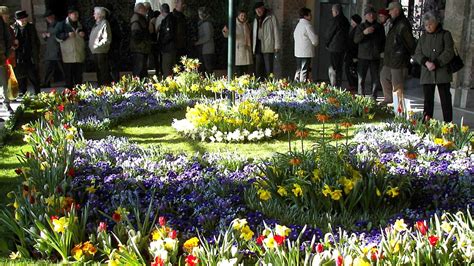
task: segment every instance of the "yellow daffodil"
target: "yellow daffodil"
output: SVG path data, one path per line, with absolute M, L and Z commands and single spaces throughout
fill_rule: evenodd
M 21 255 L 19 251 L 15 252 L 11 252 L 9 256 L 10 259 L 13 260 L 20 259 L 21 257 Z
M 362 257 L 357 257 L 359 258 L 355 258 L 352 265 L 355 266 L 370 266 L 371 264 L 367 259 Z
M 291 229 L 287 227 L 282 225 L 276 224 L 275 227 L 275 233 L 278 235 L 287 237 L 285 236 L 287 236 L 291 233 Z
M 442 132 L 442 134 L 448 134 L 450 130 L 449 126 L 448 125 L 444 125 L 441 130 Z
M 298 177 L 304 177 L 306 173 L 305 170 L 300 169 L 300 170 L 297 171 L 296 174 Z
M 77 245 L 71 250 L 71 254 L 77 261 L 81 261 L 82 260 L 84 256 L 82 248 L 82 243 L 81 243 Z
M 314 182 L 319 182 L 321 178 L 320 177 L 320 171 L 318 169 L 314 169 L 312 173 L 313 173 L 313 178 Z
M 435 144 L 438 145 L 443 145 L 444 141 L 442 138 L 435 138 L 434 141 Z
M 272 233 L 270 229 L 266 228 L 265 228 L 262 233 L 262 235 L 267 236 L 268 236 Z
M 54 205 L 56 200 L 55 197 L 55 195 L 51 195 L 50 197 L 45 198 L 45 204 L 46 202 L 47 206 L 51 206 L 50 207 Z
M 469 126 L 465 125 L 461 127 L 461 132 L 463 133 L 467 133 L 469 130 Z
M 64 217 L 62 217 L 58 219 L 55 219 L 52 221 L 53 225 L 53 230 L 56 232 L 60 233 L 64 233 L 68 226 L 68 222 L 69 222 L 68 218 Z
M 396 239 L 392 239 L 391 241 L 390 239 L 390 245 L 392 249 L 393 254 L 394 253 L 398 253 L 400 250 L 400 244 Z
M 399 188 L 397 187 L 388 187 L 388 189 L 386 193 L 389 196 L 393 198 L 394 198 L 398 196 L 400 192 L 399 193 Z
M 263 189 L 259 189 L 257 193 L 258 193 L 260 200 L 266 201 L 270 199 L 271 198 L 271 194 L 270 191 Z
M 235 219 L 232 224 L 232 228 L 235 230 L 241 230 L 246 224 L 247 226 L 247 222 L 246 219 Z
M 394 224 L 394 229 L 399 232 L 405 231 L 407 229 L 407 225 L 404 223 L 404 219 L 397 219 L 395 223 Z
M 325 184 L 322 191 L 323 195 L 326 197 L 332 193 L 332 191 L 330 187 L 326 184 Z
M 271 249 L 275 248 L 276 244 L 276 243 L 273 237 L 268 237 L 264 239 L 263 242 L 266 248 Z
M 296 197 L 303 196 L 303 192 L 301 186 L 298 184 L 293 184 L 294 189 L 293 187 L 292 191 L 293 193 Z
M 68 133 L 65 138 L 67 139 L 65 140 L 73 140 L 74 138 L 74 134 L 70 133 Z
M 97 189 L 93 186 L 88 186 L 86 189 L 86 191 L 90 194 L 91 194 L 95 193 Z
M 286 188 L 282 186 L 278 186 L 278 188 L 277 192 L 280 196 L 285 197 L 283 196 L 287 196 L 287 192 Z
M 152 238 L 153 241 L 157 241 L 158 240 L 163 239 L 164 235 L 165 236 L 163 232 L 161 230 L 157 229 L 156 229 L 154 230 L 153 230 L 151 234 Z
M 450 233 L 452 229 L 452 226 L 447 222 L 443 222 L 441 226 L 441 229 L 446 233 Z
M 189 253 L 191 253 L 194 248 L 198 246 L 199 240 L 197 237 L 193 237 L 193 238 L 187 240 L 183 245 L 184 250 Z
M 379 198 L 382 194 L 381 192 L 377 187 L 376 189 L 376 194 Z
M 251 240 L 254 234 L 254 233 L 250 228 L 248 225 L 245 225 L 241 230 L 241 235 L 239 236 L 247 241 Z
M 337 201 L 342 197 L 342 190 L 338 190 L 340 189 L 336 190 L 335 189 L 332 193 L 331 191 L 331 199 Z
M 177 243 L 178 245 L 177 239 L 165 238 L 164 241 L 164 246 L 167 251 L 172 251 L 176 249 Z
M 16 210 L 17 209 L 19 208 L 19 204 L 17 200 L 15 200 L 13 204 L 13 206 Z
M 342 177 L 339 181 L 339 183 L 343 185 L 344 192 L 347 196 L 352 190 L 354 186 L 354 182 L 352 180 L 345 177 Z

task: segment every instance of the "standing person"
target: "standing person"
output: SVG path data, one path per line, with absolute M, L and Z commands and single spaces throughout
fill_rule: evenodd
M 424 93 L 424 119 L 428 120 L 433 117 L 435 87 L 437 86 L 443 114 L 443 118 L 445 122 L 452 122 L 453 113 L 450 89 L 450 83 L 452 80 L 452 74 L 447 71 L 447 65 L 454 56 L 454 43 L 450 32 L 443 29 L 438 16 L 431 12 L 426 12 L 423 17 L 424 26 L 426 31 L 419 39 L 414 58 L 422 66 L 420 82 L 422 84 Z
M 133 67 L 132 71 L 133 75 L 142 78 L 148 77 L 147 64 L 148 56 L 151 50 L 151 45 L 149 33 L 148 23 L 146 17 L 147 11 L 145 7 L 142 3 L 135 4 L 134 13 L 131 18 L 130 23 L 131 28 L 130 47 L 131 52 L 133 57 Z
M 0 19 L 0 94 L 3 108 L 7 110 L 10 114 L 14 112 L 10 105 L 10 100 L 8 97 L 8 76 L 6 62 L 10 52 L 11 46 L 11 40 L 12 36 L 10 36 L 8 24 L 4 20 L 4 14 L 8 14 L 10 12 L 6 6 L 0 6 L 0 14 L 3 16 Z
M 114 12 L 113 5 L 109 3 L 105 8 L 111 12 L 107 12 L 107 16 L 106 18 L 109 23 L 111 27 L 112 39 L 108 55 L 110 71 L 112 81 L 118 81 L 120 78 L 120 64 L 121 58 L 120 54 L 121 50 L 121 44 L 123 37 L 123 31 L 120 23 L 118 22 L 116 14 Z
M 40 93 L 40 87 L 38 67 L 39 61 L 39 53 L 40 41 L 35 26 L 31 23 L 28 22 L 28 15 L 26 11 L 22 10 L 15 12 L 15 23 L 13 24 L 13 28 L 15 39 L 18 40 L 18 44 L 14 46 L 16 59 L 16 64 L 14 71 L 17 78 L 20 92 L 20 96 L 26 94 L 27 90 L 28 80 L 31 82 L 34 88 L 35 94 Z
M 176 61 L 179 62 L 180 58 L 187 55 L 187 47 L 188 43 L 187 40 L 188 36 L 187 19 L 183 12 L 185 7 L 184 0 L 176 0 L 174 9 L 172 14 L 175 18 L 176 26 L 176 34 L 175 38 L 176 54 Z
M 254 6 L 256 16 L 253 23 L 253 52 L 255 55 L 255 60 L 256 76 L 260 78 L 268 77 L 268 75 L 274 72 L 274 60 L 275 54 L 279 51 L 281 46 L 278 22 L 276 18 L 265 6 L 263 2 L 259 1 Z
M 56 35 L 55 28 L 57 24 L 56 18 L 51 10 L 47 10 L 44 15 L 46 22 L 47 26 L 47 30 L 42 33 L 42 37 L 46 44 L 46 49 L 44 54 L 45 66 L 45 74 L 43 82 L 42 87 L 51 87 L 51 81 L 53 78 L 58 76 L 58 70 L 63 78 L 64 74 L 63 67 L 62 65 L 60 47 L 59 43 L 56 39 Z
M 398 100 L 398 111 L 403 112 L 404 110 L 404 83 L 408 73 L 408 68 L 410 57 L 415 52 L 415 40 L 412 33 L 412 28 L 408 20 L 403 13 L 403 10 L 401 4 L 397 2 L 391 2 L 387 9 L 392 19 L 392 25 L 386 37 L 384 53 L 384 62 L 380 77 L 383 89 L 384 99 L 383 104 L 393 103 L 393 99 L 392 92 L 396 92 Z
M 295 76 L 295 81 L 303 82 L 308 79 L 308 72 L 311 64 L 311 60 L 314 56 L 314 48 L 318 45 L 319 41 L 318 36 L 314 32 L 313 26 L 311 25 L 311 21 L 312 17 L 310 9 L 304 7 L 299 10 L 299 16 L 300 18 L 298 23 L 293 34 L 295 43 L 294 52 L 296 58 L 297 68 Z
M 159 28 L 155 27 L 157 19 L 160 17 L 161 13 L 159 10 L 155 10 L 149 22 L 149 27 L 151 46 L 151 56 L 149 62 L 149 63 L 153 62 L 153 65 L 155 69 L 155 75 L 157 76 L 161 75 L 161 62 L 160 58 L 161 56 L 159 48 L 158 39 L 159 33 L 158 35 Z
M 389 30 L 391 25 L 391 21 L 389 12 L 385 9 L 383 8 L 377 11 L 377 14 L 378 22 L 384 27 L 385 35 L 387 34 Z
M 364 15 L 365 21 L 358 26 L 354 35 L 354 42 L 358 44 L 358 95 L 365 95 L 365 82 L 368 69 L 370 69 L 371 80 L 372 82 L 371 95 L 375 100 L 377 97 L 377 91 L 380 90 L 380 54 L 383 52 L 385 39 L 385 33 L 383 28 L 376 20 L 376 11 L 371 7 L 365 8 Z
M 332 15 L 333 17 L 330 22 L 328 29 L 326 33 L 326 40 L 327 38 L 326 47 L 330 53 L 330 65 L 328 71 L 330 82 L 332 86 L 336 86 L 340 87 L 342 85 L 343 69 L 343 63 L 345 51 L 346 51 L 348 35 L 350 26 L 348 19 L 344 16 L 341 4 L 334 4 L 332 7 Z
M 235 34 L 235 60 L 236 72 L 237 76 L 252 73 L 250 68 L 253 62 L 252 53 L 252 44 L 250 27 L 248 21 L 247 14 L 245 10 L 240 10 L 238 15 L 236 19 Z M 222 31 L 225 38 L 228 38 L 228 29 L 226 25 Z
M 161 15 L 163 19 L 161 21 L 158 34 L 159 34 L 158 43 L 160 48 L 161 54 L 161 68 L 164 77 L 172 75 L 172 70 L 176 62 L 176 47 L 175 43 L 176 33 L 176 23 L 174 15 L 170 15 L 170 9 L 169 5 L 165 3 L 161 5 Z
M 346 76 L 348 80 L 349 90 L 353 93 L 357 92 L 358 80 L 357 74 L 358 56 L 358 45 L 354 41 L 354 36 L 358 25 L 361 23 L 362 19 L 358 14 L 354 14 L 351 18 L 351 28 L 349 32 L 348 47 L 344 58 L 345 58 L 344 63 Z
M 79 21 L 79 12 L 74 8 L 70 8 L 68 11 L 68 15 L 65 20 L 57 24 L 56 29 L 56 37 L 60 44 L 61 52 L 64 65 L 65 78 L 66 84 L 65 83 L 66 88 L 72 88 L 76 85 L 82 83 L 83 79 L 83 65 L 86 56 L 84 39 L 85 35 L 82 25 Z
M 214 69 L 215 44 L 214 43 L 214 29 L 212 24 L 210 20 L 209 21 L 210 15 L 208 9 L 205 7 L 201 7 L 198 9 L 198 13 L 200 20 L 198 23 L 198 39 L 195 43 L 195 46 L 197 46 L 202 64 L 204 71 L 208 73 L 212 73 Z
M 95 7 L 93 16 L 96 22 L 92 29 L 89 39 L 89 48 L 94 57 L 95 62 L 96 64 L 98 85 L 101 86 L 107 84 L 111 82 L 110 70 L 108 58 L 108 54 L 112 40 L 112 35 L 111 28 L 109 23 L 106 19 L 107 12 L 104 7 Z

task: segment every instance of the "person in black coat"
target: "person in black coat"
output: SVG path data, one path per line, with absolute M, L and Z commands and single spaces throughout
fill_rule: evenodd
M 330 25 L 326 33 L 326 40 L 327 38 L 326 47 L 330 53 L 330 59 L 329 76 L 331 85 L 336 86 L 341 86 L 342 82 L 343 70 L 343 64 L 345 52 L 347 47 L 347 43 L 350 24 L 348 20 L 344 15 L 342 11 L 342 6 L 339 4 L 334 4 L 332 7 L 332 14 L 333 18 L 331 20 Z
M 62 64 L 60 47 L 59 43 L 56 39 L 56 34 L 55 27 L 57 23 L 55 16 L 50 10 L 47 10 L 44 15 L 47 25 L 47 31 L 42 33 L 42 37 L 46 44 L 46 49 L 44 53 L 45 69 L 45 74 L 43 82 L 42 87 L 50 87 L 51 80 L 55 77 L 62 77 L 64 76 L 64 73 Z M 55 82 L 57 79 L 55 78 Z
M 164 77 L 172 75 L 172 71 L 173 67 L 176 63 L 176 20 L 174 16 L 170 12 L 170 8 L 168 4 L 162 4 L 161 9 L 161 14 L 164 18 L 162 20 L 160 25 L 159 32 L 158 44 L 160 48 L 161 54 L 161 68 Z
M 357 26 L 361 23 L 362 19 L 358 14 L 354 14 L 351 18 L 351 28 L 349 34 L 348 44 L 348 48 L 345 55 L 345 71 L 346 75 L 349 85 L 349 89 L 352 93 L 357 91 L 358 78 L 357 75 L 358 45 L 354 41 L 354 36 Z
M 18 42 L 14 45 L 16 57 L 16 67 L 13 69 L 17 78 L 20 92 L 20 95 L 24 95 L 27 91 L 28 80 L 31 82 L 34 88 L 35 94 L 40 93 L 40 87 L 38 67 L 39 61 L 39 53 L 40 41 L 35 26 L 31 23 L 28 22 L 28 15 L 26 11 L 22 10 L 15 12 L 15 22 L 13 25 L 13 29 L 15 36 L 15 38 Z
M 376 11 L 371 7 L 365 8 L 364 15 L 365 21 L 357 27 L 354 37 L 354 42 L 359 45 L 358 50 L 358 94 L 365 95 L 365 82 L 368 70 L 370 69 L 370 72 L 372 84 L 371 94 L 374 99 L 376 99 L 378 90 L 381 90 L 380 79 L 380 65 L 381 53 L 383 53 L 385 42 L 385 32 L 383 26 L 376 21 Z

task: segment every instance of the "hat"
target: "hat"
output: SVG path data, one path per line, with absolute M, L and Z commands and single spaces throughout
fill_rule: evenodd
M 0 15 L 4 15 L 9 14 L 9 8 L 6 6 L 0 6 Z
M 364 10 L 364 15 L 371 13 L 376 14 L 376 10 L 372 7 L 366 7 Z
M 383 15 L 387 17 L 388 17 L 390 16 L 388 11 L 387 10 L 382 8 L 383 9 L 379 9 L 377 13 L 379 15 Z
M 262 7 L 264 7 L 264 2 L 263 1 L 259 1 L 255 3 L 254 8 L 255 9 Z
M 78 9 L 73 6 L 72 6 L 68 8 L 68 14 L 75 12 L 79 12 Z
M 46 10 L 43 16 L 45 18 L 50 16 L 55 15 L 52 11 L 53 10 L 48 10 L 50 9 Z
M 352 19 L 355 23 L 360 24 L 362 20 L 362 18 L 357 14 L 355 14 L 351 16 L 351 21 Z
M 390 9 L 399 8 L 397 9 L 402 10 L 402 5 L 398 2 L 391 2 L 388 7 L 387 10 L 392 10 Z
M 27 12 L 24 10 L 18 10 L 20 11 L 16 11 L 14 15 L 15 20 L 24 19 L 22 18 L 27 18 L 28 16 Z

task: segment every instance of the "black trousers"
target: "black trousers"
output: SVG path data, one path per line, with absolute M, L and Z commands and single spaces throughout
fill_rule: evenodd
M 111 80 L 110 67 L 108 58 L 108 54 L 104 53 L 99 53 L 101 54 L 94 54 L 94 58 L 96 63 L 97 71 L 97 75 L 98 85 L 100 86 L 110 84 Z
M 249 65 L 241 65 L 235 66 L 235 70 L 234 72 L 236 77 L 248 74 L 252 74 L 252 66 L 251 64 Z
M 60 76 L 64 78 L 64 71 L 62 63 L 60 60 L 46 60 L 45 63 L 45 74 L 43 84 L 44 84 L 49 87 L 52 80 L 56 81 L 59 81 L 55 78 Z
M 161 55 L 161 70 L 164 78 L 165 78 L 173 74 L 173 68 L 176 64 L 176 52 L 174 51 L 170 51 L 172 52 L 162 52 Z
M 213 73 L 215 66 L 215 54 L 202 54 L 201 57 L 202 62 L 201 69 L 203 71 L 207 73 Z
M 256 53 L 255 56 L 255 71 L 257 78 L 267 78 L 270 74 L 274 72 L 273 68 L 274 62 L 274 53 Z
M 331 85 L 339 87 L 341 87 L 342 83 L 343 73 L 343 65 L 345 52 L 330 52 L 330 64 L 328 72 L 329 72 L 329 77 Z
M 18 84 L 20 93 L 23 94 L 27 93 L 28 80 L 30 81 L 34 88 L 35 94 L 41 93 L 40 92 L 40 81 L 37 66 L 33 64 L 29 63 L 18 63 L 14 69 L 15 74 L 17 77 Z
M 358 62 L 358 94 L 365 95 L 365 83 L 367 75 L 368 70 L 370 69 L 371 81 L 371 93 L 372 97 L 377 98 L 377 92 L 381 90 L 380 77 L 380 60 L 373 60 L 359 59 Z
M 148 54 L 138 53 L 134 53 L 132 54 L 134 62 L 133 63 L 132 72 L 133 76 L 137 76 L 141 78 L 144 78 L 148 76 L 147 67 Z
M 349 88 L 352 92 L 357 90 L 358 82 L 357 67 L 358 69 L 358 62 L 354 62 L 353 58 L 348 58 L 347 55 L 345 60 L 344 67 L 344 71 L 345 71 L 348 82 Z
M 297 56 L 296 61 L 297 67 L 294 79 L 295 81 L 304 82 L 308 79 L 309 70 L 311 63 L 311 58 L 298 58 Z
M 64 63 L 65 80 L 65 84 L 66 88 L 72 88 L 76 85 L 78 84 L 82 84 L 83 80 L 83 63 Z
M 434 99 L 435 87 L 437 86 L 443 114 L 443 118 L 445 122 L 452 122 L 453 114 L 452 102 L 451 98 L 450 87 L 450 83 L 444 83 L 440 84 L 423 84 L 424 98 L 424 117 L 432 118 L 434 110 Z

